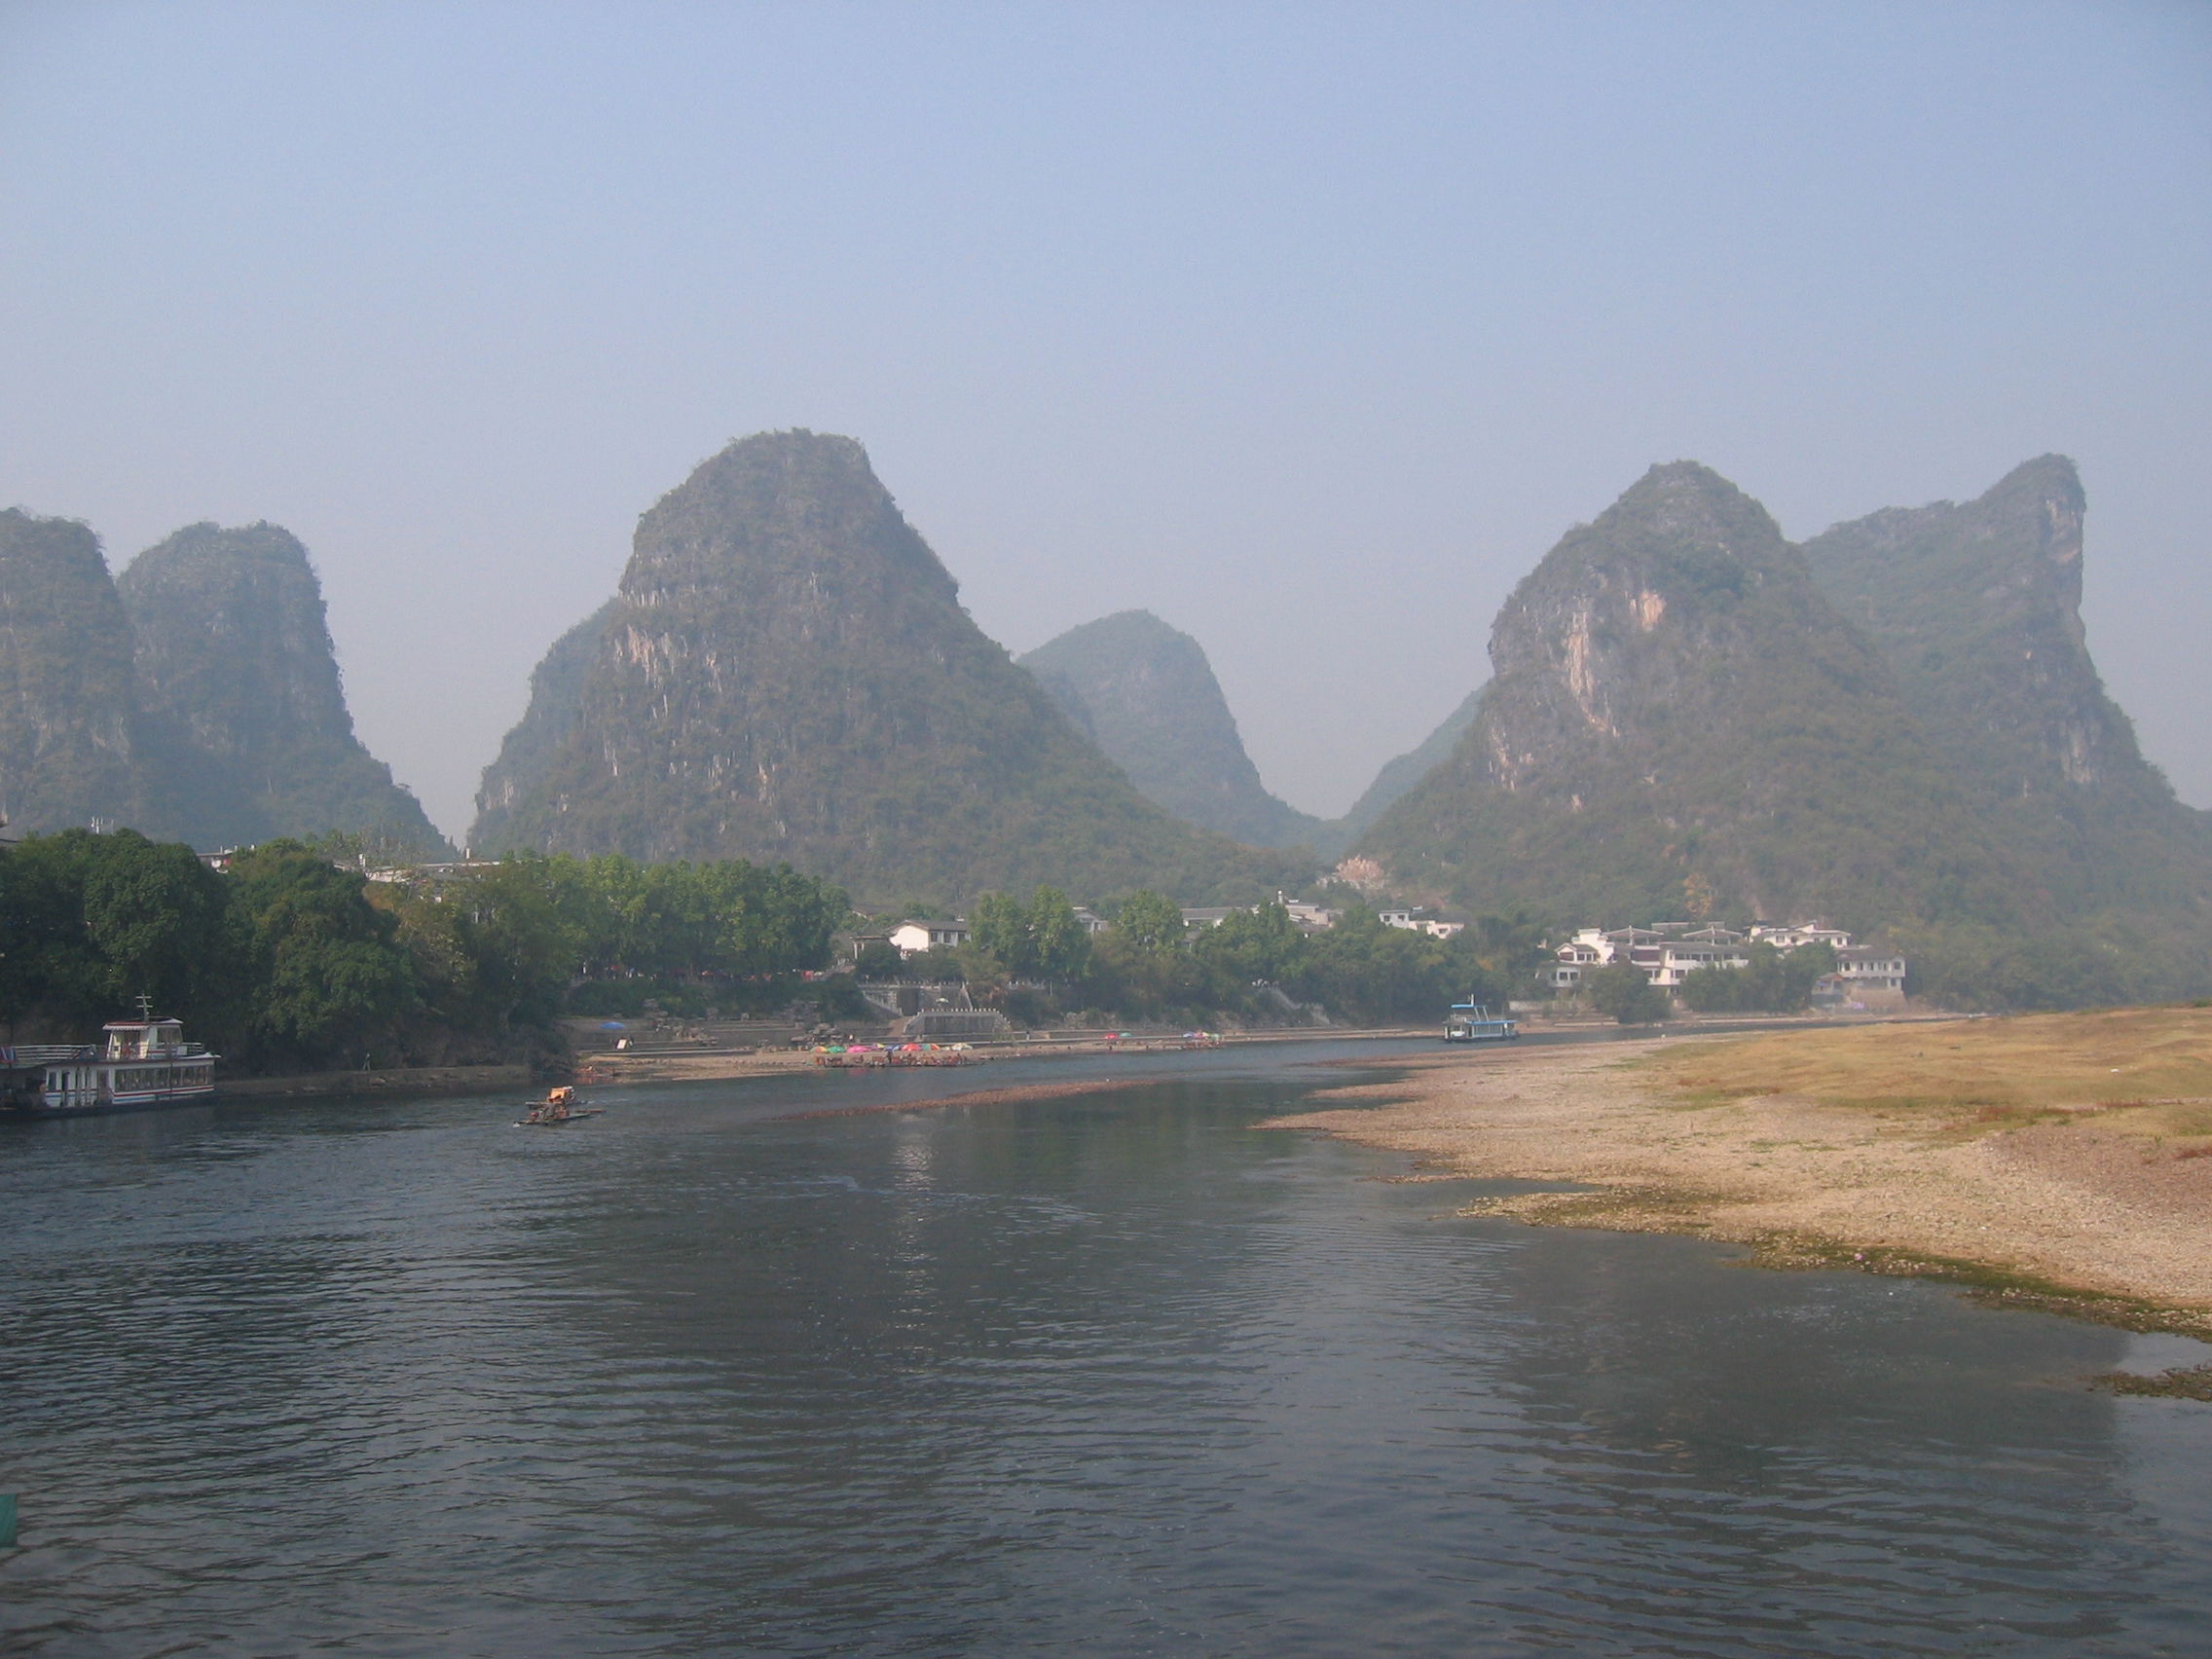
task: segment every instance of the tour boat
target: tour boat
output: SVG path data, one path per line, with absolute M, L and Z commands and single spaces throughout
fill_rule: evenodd
M 201 1045 L 184 1042 L 180 1020 L 155 1017 L 143 1007 L 140 1019 L 112 1021 L 103 1027 L 104 1046 L 38 1045 L 0 1050 L 0 1068 L 6 1069 L 12 1097 L 36 1112 L 64 1113 L 145 1107 L 204 1100 L 213 1096 L 216 1056 Z
M 1518 1037 L 1518 1023 L 1511 1018 L 1492 1016 L 1486 1006 L 1470 1002 L 1454 1005 L 1444 1030 L 1444 1041 L 1449 1042 L 1477 1042 L 1512 1040 Z

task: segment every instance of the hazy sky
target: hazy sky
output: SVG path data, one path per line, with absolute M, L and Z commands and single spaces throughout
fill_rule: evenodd
M 2057 449 L 2080 461 L 2087 489 L 2089 638 L 2109 683 L 2188 799 L 2212 806 L 2212 8 L 2202 3 L 1307 6 L 112 5 L 0 5 L 0 504 L 88 520 L 117 567 L 184 522 L 276 520 L 313 551 L 361 735 L 456 834 L 546 644 L 613 590 L 637 515 L 731 436 L 794 424 L 858 436 L 989 633 L 1018 651 L 1107 610 L 1148 606 L 1206 645 L 1267 782 L 1300 807 L 1334 814 L 1485 676 L 1488 624 L 1510 587 L 1571 522 L 1592 518 L 1652 461 L 1695 457 L 1736 480 L 1799 537 L 1881 506 L 1975 496 L 2021 460 Z

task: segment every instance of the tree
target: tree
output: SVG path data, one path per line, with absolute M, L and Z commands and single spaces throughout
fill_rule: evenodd
M 995 959 L 1007 972 L 1019 975 L 1034 972 L 1028 909 L 1012 897 L 994 892 L 983 894 L 977 902 L 970 934 L 974 946 Z
M 1032 970 L 1047 979 L 1067 982 L 1082 979 L 1088 967 L 1091 954 L 1090 935 L 1077 917 L 1067 895 L 1056 889 L 1041 885 L 1028 907 L 1027 923 Z
M 1303 962 L 1306 941 L 1282 904 L 1271 902 L 1250 910 L 1232 910 L 1219 924 L 1199 934 L 1192 949 L 1202 960 L 1246 984 L 1257 981 L 1280 982 L 1294 976 Z
M 130 830 L 105 835 L 76 829 L 33 837 L 0 854 L 0 1016 L 13 1023 L 35 1013 L 61 1029 L 82 1029 L 129 1012 L 136 995 L 147 994 L 164 1012 L 200 1014 L 204 997 L 220 990 L 227 977 L 222 957 L 226 886 L 186 845 L 154 842 Z
M 1624 1025 L 1659 1022 L 1667 1017 L 1672 1004 L 1664 991 L 1652 984 L 1643 970 L 1629 962 L 1616 962 L 1596 970 L 1586 980 L 1593 1005 Z
M 856 954 L 854 976 L 861 980 L 891 980 L 903 977 L 905 965 L 904 959 L 897 948 L 884 940 L 874 940 L 866 945 Z
M 237 857 L 231 867 L 231 930 L 238 958 L 244 966 L 245 1015 L 250 1037 L 298 1060 L 320 1061 L 366 1052 L 385 1038 L 392 1021 L 417 1002 L 410 953 L 397 942 L 397 917 L 368 903 L 361 874 L 338 869 L 296 840 L 269 842 Z
M 1113 932 L 1136 950 L 1149 952 L 1182 948 L 1186 942 L 1186 930 L 1179 907 L 1170 899 L 1153 890 L 1145 889 L 1131 894 L 1122 902 L 1114 921 Z

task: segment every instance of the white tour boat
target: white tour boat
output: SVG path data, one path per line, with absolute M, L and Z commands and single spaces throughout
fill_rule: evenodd
M 0 1051 L 0 1066 L 12 1074 L 10 1093 L 32 1110 L 57 1113 L 150 1106 L 208 1099 L 214 1092 L 214 1068 L 218 1057 L 201 1045 L 184 1042 L 180 1020 L 155 1017 L 147 1011 L 139 1019 L 112 1021 L 103 1027 L 104 1046 L 35 1045 Z

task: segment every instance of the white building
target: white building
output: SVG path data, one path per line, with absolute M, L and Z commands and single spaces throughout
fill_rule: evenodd
M 1840 951 L 1852 947 L 1852 936 L 1847 932 L 1829 926 L 1823 921 L 1815 920 L 1784 926 L 1757 924 L 1751 928 L 1751 940 L 1770 943 L 1786 954 L 1804 944 L 1824 942 Z
M 964 918 L 956 918 L 950 922 L 907 920 L 889 931 L 888 941 L 905 957 L 943 946 L 965 945 L 970 940 L 970 929 Z
M 1703 968 L 1739 970 L 1750 967 L 1750 946 L 1764 941 L 1786 955 L 1805 944 L 1827 943 L 1838 952 L 1838 970 L 1833 978 L 1836 995 L 1869 1003 L 1901 1001 L 1906 965 L 1902 956 L 1892 950 L 1853 946 L 1850 934 L 1816 921 L 1787 926 L 1757 925 L 1748 935 L 1719 927 L 1691 928 L 1686 922 L 1611 930 L 1584 927 L 1558 948 L 1547 979 L 1555 992 L 1573 994 L 1596 969 L 1623 960 L 1642 969 L 1651 984 L 1673 992 L 1689 975 Z
M 1837 950 L 1837 969 L 1832 980 L 1847 999 L 1870 1006 L 1901 1004 L 1907 968 L 1903 955 L 1886 948 L 1846 946 Z
M 1382 909 L 1377 912 L 1378 918 L 1384 926 L 1401 930 L 1421 932 L 1439 939 L 1449 940 L 1464 930 L 1466 922 L 1462 919 L 1431 912 L 1423 905 Z

